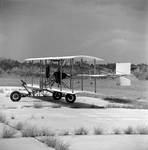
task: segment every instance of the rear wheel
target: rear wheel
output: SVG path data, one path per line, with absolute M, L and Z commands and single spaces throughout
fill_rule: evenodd
M 66 101 L 69 103 L 74 103 L 76 99 L 76 95 L 74 94 L 67 94 L 65 97 Z
M 18 91 L 13 91 L 10 95 L 11 100 L 14 102 L 18 102 L 21 98 L 21 93 Z
M 52 94 L 53 98 L 53 99 L 58 100 L 60 100 L 62 97 L 62 93 L 58 92 L 53 92 L 53 96 Z

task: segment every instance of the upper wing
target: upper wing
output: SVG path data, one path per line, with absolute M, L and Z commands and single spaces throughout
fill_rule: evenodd
M 88 60 L 96 59 L 94 60 L 99 61 L 103 61 L 103 59 L 96 57 L 84 55 L 79 55 L 75 56 L 68 56 L 54 57 L 49 57 L 35 58 L 29 58 L 24 60 L 26 61 L 39 60 L 65 60 L 77 58 L 84 58 Z

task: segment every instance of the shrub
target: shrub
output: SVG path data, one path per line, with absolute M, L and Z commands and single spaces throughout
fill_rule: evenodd
M 2 131 L 2 138 L 13 138 L 14 136 L 17 132 L 17 131 L 12 128 L 9 128 L 5 126 Z
M 69 135 L 69 131 L 68 130 L 64 130 L 58 135 L 64 136 Z
M 41 133 L 38 135 L 43 136 L 55 136 L 55 133 L 52 131 L 44 127 L 42 128 L 41 128 L 39 133 Z
M 144 125 L 145 126 L 140 126 L 140 124 L 137 128 L 137 133 L 140 134 L 148 134 L 148 126 Z
M 124 134 L 135 134 L 135 130 L 134 129 L 131 125 L 129 126 L 125 129 L 123 131 Z
M 114 135 L 115 134 L 121 134 L 121 131 L 120 127 L 115 127 L 117 128 L 113 128 Z
M 1 123 L 8 124 L 8 122 L 5 115 L 1 113 L 0 114 L 0 121 Z
M 15 124 L 14 127 L 15 129 L 20 131 L 21 130 L 23 129 L 24 125 L 22 122 L 19 122 Z
M 97 126 L 99 127 L 94 127 L 94 134 L 96 135 L 100 135 L 104 134 L 104 128 L 103 130 L 102 126 Z
M 35 137 L 40 135 L 40 129 L 35 126 L 27 125 L 25 129 L 23 130 L 22 131 L 22 136 L 25 137 Z
M 87 135 L 88 134 L 88 130 L 83 127 L 79 127 L 78 129 L 75 129 L 74 134 L 77 135 Z
M 68 150 L 69 148 L 69 144 L 67 143 L 63 143 L 65 142 L 61 141 L 55 137 L 45 137 L 40 140 L 40 141 L 44 143 L 49 147 L 54 148 L 57 150 Z

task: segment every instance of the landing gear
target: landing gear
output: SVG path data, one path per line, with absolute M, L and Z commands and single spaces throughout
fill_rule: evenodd
M 21 93 L 18 91 L 13 91 L 10 95 L 11 100 L 14 102 L 18 102 L 21 98 Z
M 52 94 L 53 99 L 58 100 L 60 100 L 62 97 L 62 93 L 60 92 L 53 92 L 53 96 Z
M 65 98 L 68 103 L 74 103 L 74 102 L 76 99 L 76 95 L 74 94 L 67 94 L 66 93 Z

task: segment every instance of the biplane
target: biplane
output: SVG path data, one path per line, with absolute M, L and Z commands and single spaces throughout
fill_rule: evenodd
M 59 100 L 63 97 L 65 97 L 65 100 L 69 103 L 74 103 L 76 99 L 77 94 L 84 92 L 90 92 L 84 90 L 84 81 L 89 78 L 91 82 L 93 89 L 92 93 L 97 93 L 97 83 L 96 81 L 99 77 L 99 79 L 110 78 L 115 79 L 119 78 L 119 80 L 117 80 L 117 84 L 120 85 L 130 85 L 130 80 L 126 77 L 131 74 L 130 73 L 130 63 L 117 63 L 116 66 L 116 72 L 114 71 L 110 71 L 107 73 L 101 72 L 99 68 L 97 63 L 100 61 L 103 61 L 103 59 L 91 56 L 81 55 L 77 55 L 79 56 L 72 56 L 54 57 L 32 58 L 25 59 L 25 63 L 30 62 L 32 74 L 31 77 L 31 82 L 29 85 L 27 82 L 27 76 L 25 72 L 25 79 L 21 81 L 21 85 L 25 88 L 26 92 L 27 93 L 23 93 L 19 91 L 13 91 L 10 95 L 11 100 L 15 102 L 17 102 L 23 97 L 29 96 L 34 96 L 37 94 L 41 94 L 45 97 L 48 93 L 51 94 L 54 100 Z M 39 76 L 38 79 L 38 84 L 34 83 L 34 79 L 36 76 L 35 71 L 37 71 Z M 76 90 L 75 84 L 76 86 L 76 81 L 77 79 L 77 84 L 79 83 L 80 84 L 80 88 Z M 39 63 L 38 68 L 34 68 L 37 70 L 33 70 L 36 63 Z

